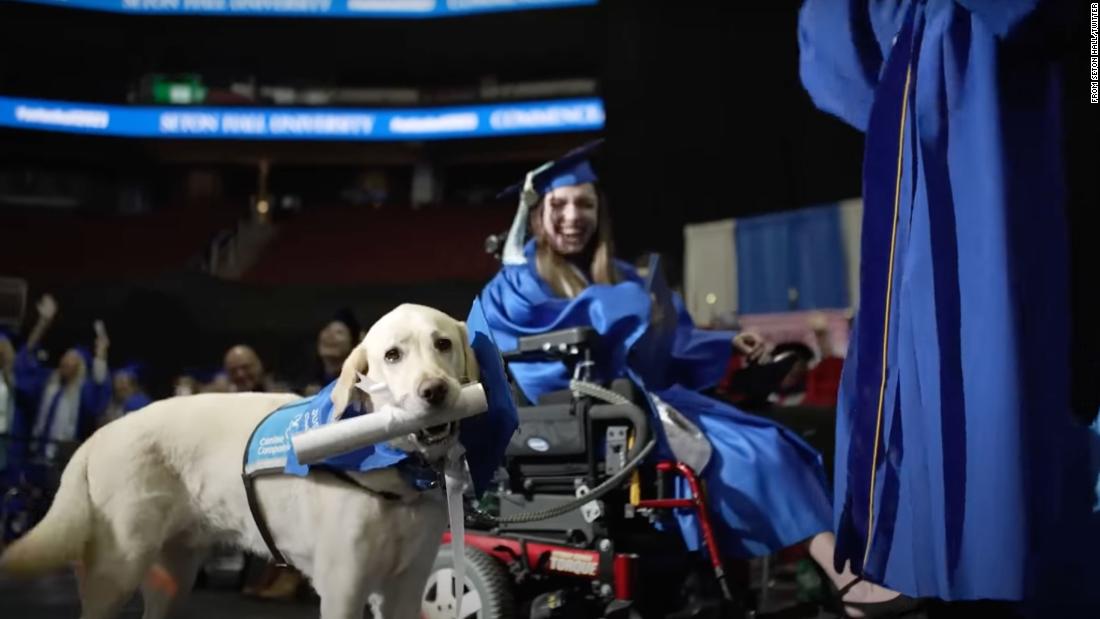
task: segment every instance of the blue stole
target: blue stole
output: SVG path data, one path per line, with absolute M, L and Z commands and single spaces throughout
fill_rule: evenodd
M 57 390 L 53 396 L 47 410 L 46 420 L 43 427 L 41 439 L 46 440 L 51 440 L 51 432 L 57 409 L 60 401 L 65 391 L 64 386 L 59 385 Z

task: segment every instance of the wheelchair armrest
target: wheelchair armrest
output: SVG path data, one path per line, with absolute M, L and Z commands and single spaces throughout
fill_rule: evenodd
M 590 348 L 594 346 L 598 340 L 598 335 L 595 328 L 585 326 L 554 331 L 535 335 L 520 337 L 517 343 L 517 349 L 503 354 L 505 361 L 528 359 L 555 359 L 579 355 L 581 349 Z

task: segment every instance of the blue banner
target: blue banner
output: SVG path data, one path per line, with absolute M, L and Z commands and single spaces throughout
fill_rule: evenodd
M 0 96 L 0 127 L 131 137 L 193 139 L 310 140 L 379 141 L 432 140 L 601 130 L 604 125 L 604 108 L 600 98 L 593 98 L 430 108 L 285 108 L 103 105 L 5 97 Z
M 479 13 L 594 5 L 599 0 L 19 0 L 24 2 L 90 10 L 132 14 L 171 15 L 308 17 L 336 18 L 427 18 L 465 15 Z

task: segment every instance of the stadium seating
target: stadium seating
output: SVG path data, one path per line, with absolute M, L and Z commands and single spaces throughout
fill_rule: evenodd
M 257 263 L 242 279 L 249 283 L 280 284 L 296 283 L 321 285 L 386 284 L 409 284 L 442 281 L 476 281 L 488 279 L 497 269 L 496 261 L 481 251 L 486 235 L 507 229 L 513 208 L 440 207 L 423 210 L 395 207 L 379 209 L 332 206 L 310 209 L 295 217 L 292 225 L 282 225 L 276 239 L 265 247 Z

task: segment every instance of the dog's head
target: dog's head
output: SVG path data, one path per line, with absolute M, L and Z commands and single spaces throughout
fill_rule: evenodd
M 468 342 L 466 325 L 435 309 L 418 305 L 404 304 L 380 318 L 346 359 L 332 394 L 334 420 L 340 418 L 349 406 L 363 406 L 367 411 L 373 408 L 369 396 L 357 388 L 358 374 L 366 374 L 372 381 L 386 383 L 393 397 L 394 404 L 410 412 L 430 416 L 433 411 L 447 410 L 455 406 L 462 384 L 478 380 L 479 370 L 474 353 Z M 430 427 L 415 434 L 392 442 L 397 448 L 407 451 L 418 451 L 432 460 L 443 456 L 457 437 L 458 423 L 449 423 Z

